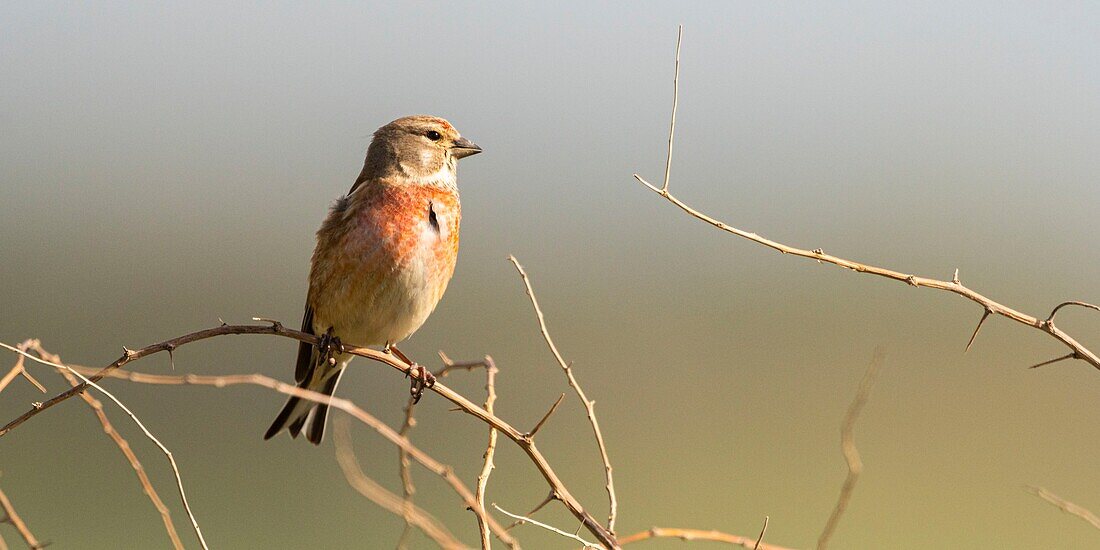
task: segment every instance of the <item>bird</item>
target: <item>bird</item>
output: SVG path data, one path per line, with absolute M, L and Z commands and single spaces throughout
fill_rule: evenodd
M 447 120 L 435 116 L 417 115 L 398 118 L 378 129 L 373 136 L 360 174 L 348 192 L 334 203 L 316 234 L 317 243 L 312 256 L 302 331 L 319 337 L 319 344 L 300 342 L 294 374 L 298 387 L 331 396 L 353 355 L 344 353 L 343 343 L 380 347 L 411 365 L 413 398 L 418 400 L 424 389 L 434 383 L 434 376 L 408 359 L 396 346 L 420 328 L 440 301 L 454 272 L 458 252 L 461 211 L 457 181 L 458 160 L 482 152 L 482 148 L 460 134 Z M 329 406 L 291 395 L 263 438 L 268 440 L 286 428 L 294 439 L 304 430 L 308 441 L 318 445 L 322 442 Z

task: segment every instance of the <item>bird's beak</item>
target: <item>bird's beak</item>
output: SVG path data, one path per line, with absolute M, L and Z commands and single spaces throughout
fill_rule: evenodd
M 466 138 L 460 137 L 454 141 L 451 150 L 454 157 L 459 159 L 482 152 L 481 148 Z

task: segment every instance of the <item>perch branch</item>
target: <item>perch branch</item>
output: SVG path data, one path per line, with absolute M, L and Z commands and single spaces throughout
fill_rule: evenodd
M 482 408 L 438 381 L 431 390 L 459 407 L 462 411 L 495 428 L 523 450 L 547 483 L 570 512 L 603 544 L 609 548 L 618 548 L 615 536 L 589 514 L 568 490 L 536 445 L 510 424 Z M 211 385 L 221 387 L 232 384 L 250 384 L 263 386 L 288 395 L 292 395 L 328 405 L 348 412 L 370 426 L 397 445 L 407 445 L 411 456 L 423 465 L 425 460 L 442 469 L 442 466 L 418 450 L 413 454 L 415 447 L 395 431 L 346 400 L 327 397 L 319 393 L 300 389 L 260 375 L 209 376 L 188 375 L 181 377 L 158 377 L 154 383 Z M 262 325 L 224 325 L 191 333 L 137 350 L 127 350 L 123 357 L 88 378 L 94 381 L 109 375 L 124 364 L 146 356 L 192 342 L 230 334 L 259 334 L 274 335 L 314 344 L 320 343 L 318 336 L 287 328 L 276 322 Z M 361 356 L 386 365 L 402 373 L 407 373 L 411 367 L 394 356 L 377 350 L 345 344 L 345 353 Z M 32 409 L 0 430 L 1 435 L 50 407 L 72 396 L 77 392 L 69 390 Z M 131 374 L 119 377 L 139 381 L 152 380 L 149 375 Z M 434 472 L 448 472 L 447 481 L 458 481 L 450 470 L 438 470 L 428 467 Z M 472 496 L 467 501 L 468 506 L 475 507 L 476 503 Z M 463 487 L 463 491 L 455 490 L 464 496 L 470 492 Z
M 660 187 L 653 185 L 636 173 L 632 176 L 639 182 L 691 216 L 724 231 L 772 249 L 781 253 L 828 263 L 860 273 L 866 273 L 905 283 L 915 287 L 925 287 L 957 294 L 982 306 L 990 314 L 996 314 L 1046 333 L 1073 351 L 1072 355 L 1064 358 L 1081 359 L 1100 371 L 1100 357 L 1065 332 L 1054 325 L 1053 318 L 1059 308 L 1066 305 L 1075 305 L 1100 310 L 1100 306 L 1074 301 L 1061 304 L 1044 320 L 1021 312 L 993 300 L 967 287 L 960 282 L 957 269 L 951 281 L 928 278 L 862 263 L 825 253 L 822 249 L 806 250 L 770 240 L 755 233 L 736 228 L 724 222 L 696 210 L 671 194 L 668 190 L 667 178 L 669 169 L 666 165 L 666 182 Z M 674 100 L 672 124 L 669 142 L 670 147 L 669 160 L 671 156 L 672 136 L 674 132 L 676 103 Z M 674 80 L 678 82 L 678 60 Z
M 854 440 L 854 424 L 867 400 L 876 378 L 884 360 L 884 353 L 880 349 L 875 351 L 872 361 L 860 383 L 856 394 L 852 401 L 842 422 L 841 433 L 841 442 L 843 454 L 848 467 L 848 473 L 844 482 L 835 507 L 818 539 L 817 550 L 824 550 L 829 540 L 836 528 L 851 499 L 854 488 L 862 471 L 863 465 Z
M 569 384 L 583 404 L 594 434 L 601 456 L 605 472 L 606 488 L 609 498 L 609 506 L 608 531 L 614 534 L 614 526 L 617 514 L 617 500 L 613 482 L 612 469 L 604 440 L 594 409 L 595 402 L 589 400 L 573 374 L 571 365 L 566 362 L 558 350 L 550 335 L 542 312 L 525 270 L 514 256 L 509 256 L 508 260 L 514 265 L 520 275 L 536 315 L 541 334 L 568 380 Z
M 368 499 L 397 516 L 403 517 L 435 542 L 442 548 L 450 550 L 466 548 L 440 521 L 427 512 L 386 489 L 369 477 L 363 472 L 353 449 L 348 418 L 343 415 L 334 419 L 334 442 L 337 460 L 349 484 Z

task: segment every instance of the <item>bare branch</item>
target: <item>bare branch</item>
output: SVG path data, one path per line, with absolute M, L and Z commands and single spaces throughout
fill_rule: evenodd
M 527 517 L 517 515 L 509 512 L 501 508 L 495 503 L 491 505 L 500 512 L 514 519 L 518 520 L 522 523 L 529 523 L 560 535 L 564 537 L 578 541 L 587 549 L 591 548 L 596 549 L 601 547 L 593 543 L 589 542 L 575 534 L 569 533 L 549 525 Z
M 173 547 L 177 550 L 182 550 L 184 547 L 175 528 L 170 516 L 170 511 L 152 485 L 143 466 L 128 443 L 114 427 L 106 415 L 102 403 L 89 392 L 80 393 L 81 398 L 88 404 L 99 421 L 105 433 L 109 436 L 126 458 L 137 476 L 144 492 L 148 497 L 161 517 L 164 526 Z M 60 356 L 51 353 L 42 348 L 39 341 L 35 340 L 29 348 L 34 350 L 39 356 L 48 361 L 59 364 L 63 363 Z M 58 370 L 59 374 L 65 378 L 72 387 L 80 383 L 76 376 L 68 370 Z
M 1029 491 L 1057 507 L 1063 511 L 1078 517 L 1087 522 L 1095 528 L 1100 529 L 1100 517 L 1098 517 L 1089 510 L 1062 498 L 1040 487 L 1028 486 Z
M 362 470 L 352 445 L 348 417 L 341 416 L 334 419 L 334 442 L 337 460 L 349 484 L 367 498 L 392 513 L 405 518 L 412 525 L 418 528 L 444 549 L 461 549 L 466 548 L 440 521 L 429 513 L 387 490 L 365 474 Z
M 509 260 L 515 267 L 520 275 L 537 317 L 541 334 L 567 378 L 569 384 L 573 389 L 585 408 L 587 416 L 590 422 L 601 456 L 605 470 L 606 488 L 609 498 L 609 506 L 610 510 L 607 530 L 614 534 L 614 526 L 617 513 L 617 500 L 613 482 L 612 469 L 601 430 L 594 409 L 594 401 L 590 401 L 574 376 L 572 370 L 571 365 L 566 362 L 558 350 L 550 335 L 542 312 L 525 270 L 514 256 L 509 256 Z
M 792 550 L 788 548 L 760 542 L 758 545 L 756 538 L 745 537 L 712 530 L 705 530 L 674 528 L 654 527 L 620 539 L 620 543 L 624 545 L 635 542 L 657 538 L 674 538 L 689 542 L 694 541 L 705 541 L 725 543 L 751 549 L 764 550 Z
M 265 387 L 281 393 L 324 404 L 348 413 L 369 426 L 395 445 L 403 447 L 411 458 L 445 480 L 463 500 L 466 506 L 476 513 L 480 513 L 474 496 L 450 468 L 436 461 L 413 445 L 409 440 L 350 401 L 299 388 L 259 374 L 212 376 L 191 375 L 175 376 L 135 373 L 115 368 L 107 371 L 106 376 L 142 383 L 178 385 L 203 385 L 221 388 L 232 385 L 250 384 Z M 610 548 L 618 548 L 614 536 L 586 512 L 567 489 L 534 443 L 525 439 L 523 434 L 507 422 L 491 414 L 438 381 L 430 390 L 457 405 L 463 411 L 495 428 L 523 450 L 549 485 L 561 498 L 567 509 Z M 177 338 L 195 342 L 194 335 L 219 331 L 214 336 L 221 334 L 271 334 L 316 343 L 316 336 L 278 326 L 226 325 Z M 345 344 L 345 352 L 370 359 L 389 366 L 402 373 L 406 372 L 412 367 L 390 354 L 370 349 Z M 511 548 L 518 544 L 490 515 L 487 519 L 495 536 Z M 74 370 L 95 370 L 81 367 Z M 132 354 L 142 353 L 138 350 Z
M 131 410 L 112 394 L 93 381 L 63 363 L 57 363 L 38 357 L 29 354 L 5 343 L 0 342 L 0 346 L 20 354 L 32 360 L 72 374 L 81 379 L 84 383 L 74 385 L 73 389 L 83 386 L 89 386 L 96 389 L 105 395 L 127 414 L 146 436 L 151 441 L 158 447 L 168 460 L 172 469 L 184 508 L 190 520 L 196 536 L 204 550 L 209 550 L 197 521 L 187 499 L 180 471 L 172 453 L 161 441 L 154 436 Z M 127 349 L 127 354 L 131 353 Z
M 876 376 L 884 361 L 884 352 L 880 349 L 876 349 L 872 361 L 861 381 L 856 394 L 842 422 L 841 435 L 842 450 L 849 470 L 843 485 L 835 507 L 818 539 L 817 550 L 824 550 L 850 500 L 856 483 L 862 471 L 863 465 L 854 440 L 854 424 L 867 400 L 875 381 Z
M 0 489 L 0 507 L 5 513 L 7 522 L 13 525 L 28 546 L 32 550 L 37 550 L 45 546 L 37 540 L 31 532 L 25 523 L 16 511 L 10 500 L 4 492 Z
M 488 516 L 485 506 L 485 496 L 488 480 L 494 467 L 494 456 L 498 434 L 496 429 L 490 426 L 489 430 L 487 447 L 483 457 L 484 459 L 483 467 L 478 477 L 475 497 L 481 513 L 478 518 L 482 546 L 483 550 L 489 550 L 491 546 L 489 525 L 482 519 Z M 485 410 L 490 414 L 494 413 L 494 404 L 496 399 L 495 384 L 495 377 L 498 371 L 490 358 L 486 356 L 487 368 L 486 390 L 487 395 L 484 405 Z
M 1047 319 L 1047 323 L 1052 323 L 1056 314 L 1062 307 L 1069 306 L 1077 306 L 1100 311 L 1100 306 L 1080 301 L 1068 301 L 1060 304 L 1054 308 Z
M 1047 333 L 1074 352 L 1074 358 L 1084 360 L 1100 371 L 1100 357 L 1050 322 L 1021 312 L 997 302 L 965 286 L 958 280 L 957 271 L 952 281 L 944 281 L 901 272 L 858 262 L 827 254 L 821 249 L 808 250 L 794 247 L 765 238 L 755 233 L 739 229 L 694 209 L 668 192 L 666 166 L 666 183 L 660 188 L 650 183 L 636 173 L 632 176 L 639 182 L 691 216 L 719 229 L 785 254 L 831 264 L 860 273 L 866 273 L 905 283 L 915 287 L 924 287 L 951 292 L 981 305 L 985 310 Z M 1100 306 L 1078 302 L 1067 302 L 1061 305 L 1078 305 L 1100 310 Z M 678 70 L 675 77 L 678 82 Z M 670 130 L 670 146 L 672 136 Z

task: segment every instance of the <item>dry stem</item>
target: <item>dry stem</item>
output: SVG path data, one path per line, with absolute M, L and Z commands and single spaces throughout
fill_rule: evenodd
M 595 548 L 601 548 L 593 543 L 589 542 L 575 534 L 569 533 L 557 528 L 530 518 L 511 513 L 501 508 L 495 502 L 491 505 L 500 512 L 522 523 L 529 523 L 562 536 L 579 542 L 584 545 L 584 549 Z
M 594 434 L 601 456 L 605 470 L 606 488 L 609 498 L 609 514 L 607 530 L 614 534 L 614 526 L 617 514 L 617 500 L 613 482 L 612 469 L 604 441 L 594 409 L 595 402 L 588 399 L 573 374 L 571 365 L 566 362 L 558 350 L 550 335 L 542 312 L 525 270 L 514 256 L 509 256 L 509 260 L 515 267 L 519 273 L 536 314 L 541 334 L 567 378 L 570 385 L 584 406 Z
M 161 517 L 164 526 L 173 547 L 177 550 L 182 550 L 184 547 L 175 528 L 170 516 L 170 511 L 152 485 L 143 466 L 128 443 L 114 427 L 107 417 L 101 402 L 88 392 L 80 393 L 82 399 L 88 404 L 101 424 L 104 431 L 113 441 L 126 458 L 137 476 L 144 492 L 148 497 Z M 54 363 L 62 364 L 60 356 L 51 353 L 42 348 L 38 340 L 29 340 L 27 348 L 33 350 L 42 358 Z M 71 372 L 64 370 L 58 372 L 73 386 L 79 385 L 79 380 Z
M 209 550 L 197 521 L 186 497 L 186 493 L 178 466 L 171 451 L 157 438 L 131 410 L 112 394 L 87 377 L 68 366 L 62 363 L 50 361 L 43 358 L 37 357 L 10 345 L 0 342 L 0 346 L 22 355 L 32 360 L 55 368 L 62 372 L 71 373 L 82 380 L 82 383 L 73 385 L 73 389 L 83 386 L 94 388 L 104 394 L 128 415 L 150 441 L 158 447 L 168 460 L 172 469 L 184 508 L 191 522 L 192 527 L 201 546 L 205 550 Z
M 476 496 L 477 505 L 481 513 L 478 518 L 482 547 L 486 550 L 491 548 L 489 525 L 482 519 L 488 516 L 485 506 L 485 496 L 488 480 L 494 467 L 494 457 L 497 439 L 497 430 L 490 426 L 489 428 L 487 448 L 484 454 L 484 462 L 483 467 L 477 479 Z M 487 355 L 486 360 L 486 367 L 487 376 L 486 387 L 487 395 L 484 406 L 485 410 L 490 414 L 494 412 L 493 407 L 496 399 L 495 384 L 495 378 L 498 371 L 491 359 Z
M 794 247 L 765 238 L 755 233 L 739 229 L 694 209 L 668 192 L 668 176 L 670 168 L 672 139 L 674 133 L 676 103 L 674 99 L 672 123 L 669 134 L 669 153 L 664 184 L 659 188 L 635 173 L 632 177 L 691 216 L 722 230 L 785 254 L 801 257 L 835 265 L 860 273 L 866 273 L 905 283 L 915 287 L 924 287 L 951 292 L 968 299 L 982 306 L 984 310 L 983 321 L 988 315 L 996 314 L 1047 333 L 1070 349 L 1071 354 L 1055 359 L 1059 361 L 1070 358 L 1084 360 L 1100 371 L 1100 357 L 1065 332 L 1054 325 L 1054 316 L 1060 308 L 1066 305 L 1075 305 L 1100 311 L 1100 306 L 1077 301 L 1065 302 L 1056 306 L 1049 316 L 1045 319 L 1025 314 L 991 299 L 963 285 L 959 280 L 957 269 L 951 281 L 947 281 L 918 276 L 858 262 L 827 254 L 820 248 L 809 250 Z M 679 62 L 678 53 L 674 81 L 678 82 Z M 680 47 L 677 40 L 677 53 Z M 1056 362 L 1053 360 L 1042 364 Z M 973 337 L 968 345 L 973 343 Z
M 791 550 L 791 549 L 770 544 L 759 542 L 757 538 L 745 537 L 712 530 L 706 530 L 655 527 L 620 539 L 622 545 L 655 538 L 675 538 L 685 541 L 707 541 L 725 543 L 740 546 L 751 549 L 756 548 L 760 550 Z
M 1100 518 L 1089 510 L 1074 503 L 1066 500 L 1040 487 L 1028 487 L 1029 491 L 1057 507 L 1063 511 L 1078 517 L 1087 522 L 1097 529 L 1100 529 Z
M 876 349 L 871 363 L 864 375 L 854 398 L 842 422 L 841 431 L 841 442 L 843 454 L 848 467 L 848 473 L 844 482 L 835 507 L 818 539 L 817 550 L 824 550 L 827 545 L 851 499 L 854 488 L 863 468 L 862 462 L 854 440 L 854 424 L 867 400 L 878 372 L 884 360 L 884 352 L 880 349 Z
M 13 525 L 30 549 L 35 550 L 45 547 L 37 540 L 17 512 L 6 494 L 0 489 L 0 507 L 4 512 L 6 516 L 5 521 Z
M 403 517 L 412 525 L 418 528 L 444 549 L 461 549 L 466 548 L 440 521 L 427 512 L 384 488 L 364 473 L 354 452 L 351 441 L 350 428 L 347 417 L 341 416 L 334 419 L 334 443 L 338 462 L 349 484 L 370 500 L 394 514 Z

